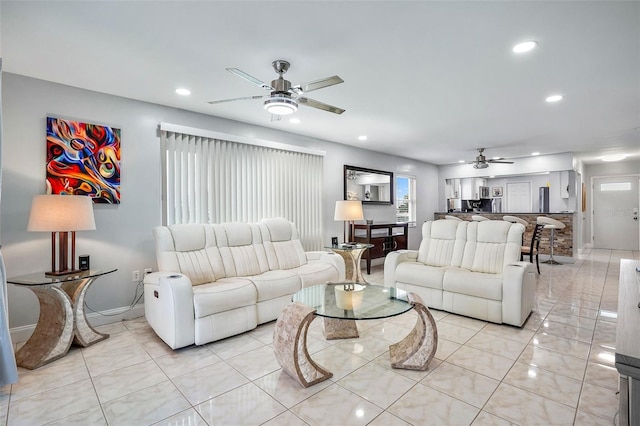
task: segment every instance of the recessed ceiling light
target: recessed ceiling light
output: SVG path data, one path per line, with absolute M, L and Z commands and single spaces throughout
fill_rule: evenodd
M 512 50 L 515 53 L 524 53 L 532 50 L 537 46 L 537 42 L 533 41 L 525 41 L 514 46 Z
M 551 103 L 558 102 L 562 100 L 563 99 L 563 95 L 555 94 L 557 95 L 552 95 L 547 97 L 546 100 L 546 102 Z
M 184 96 L 187 96 L 191 94 L 191 92 L 189 89 L 183 88 L 177 88 L 175 91 L 176 94 Z
M 532 151 L 531 156 L 536 156 L 540 155 L 540 152 L 533 152 Z
M 624 160 L 626 157 L 626 155 L 624 154 L 613 154 L 615 155 L 610 155 L 604 156 L 600 159 L 603 161 L 608 162 L 612 162 Z
M 460 160 L 457 162 L 461 163 L 465 163 L 465 160 Z
M 301 122 L 299 118 L 291 118 L 289 121 L 290 123 L 297 124 Z
M 359 137 L 358 135 L 358 140 L 362 141 L 366 141 L 367 140 L 367 136 L 365 135 L 360 135 Z

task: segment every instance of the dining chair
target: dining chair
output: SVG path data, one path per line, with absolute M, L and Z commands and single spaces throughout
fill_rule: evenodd
M 521 248 L 521 259 L 522 261 L 525 255 L 529 255 L 529 262 L 533 264 L 533 257 L 535 254 L 536 261 L 536 265 L 538 274 L 540 274 L 539 261 L 539 246 L 543 230 L 545 229 L 545 224 L 536 223 L 532 236 L 530 245 L 528 246 L 523 245 Z

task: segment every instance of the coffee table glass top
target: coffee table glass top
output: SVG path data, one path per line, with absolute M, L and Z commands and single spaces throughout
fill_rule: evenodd
M 364 285 L 356 283 L 327 283 L 304 288 L 293 295 L 292 300 L 300 302 L 315 309 L 318 316 L 339 319 L 352 319 L 361 320 L 386 318 L 402 314 L 414 308 L 408 301 L 406 292 L 397 288 L 372 285 Z
M 54 284 L 58 284 L 70 281 L 75 281 L 90 278 L 95 278 L 99 276 L 108 274 L 117 271 L 117 268 L 113 268 L 109 269 L 95 269 L 80 271 L 71 274 L 55 276 L 47 274 L 43 272 L 32 273 L 14 277 L 7 278 L 7 282 L 13 284 L 25 286 L 38 286 Z
M 336 245 L 326 246 L 325 248 L 329 249 L 333 249 L 349 251 L 359 249 L 365 249 L 374 247 L 374 245 L 372 244 L 354 243 L 343 243 Z

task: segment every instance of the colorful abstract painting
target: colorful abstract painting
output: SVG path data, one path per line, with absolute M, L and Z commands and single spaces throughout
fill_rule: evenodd
M 47 193 L 54 194 L 87 195 L 93 198 L 94 203 L 101 203 L 120 204 L 120 152 L 121 130 L 116 128 L 62 119 L 47 117 L 47 173 L 46 177 Z

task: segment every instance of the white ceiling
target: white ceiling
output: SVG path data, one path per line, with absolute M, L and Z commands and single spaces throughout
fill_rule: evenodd
M 543 154 L 574 152 L 587 163 L 596 161 L 604 153 L 627 153 L 635 160 L 640 159 L 640 2 L 584 1 L 526 2 L 326 1 L 322 2 L 228 1 L 42 2 L 1 0 L 1 52 L 5 71 L 73 86 L 208 114 L 439 164 L 449 164 L 475 158 L 477 147 L 486 147 L 486 156 L 523 157 L 536 150 Z M 285 59 L 293 64 L 285 77 L 296 84 L 338 74 L 346 83 L 311 92 L 308 97 L 346 109 L 341 116 L 303 106 L 295 114 L 302 123 L 273 122 L 258 100 L 211 105 L 206 101 L 267 94 L 259 88 L 224 70 L 234 66 L 268 83 L 277 76 L 270 65 L 274 59 Z M 534 39 L 540 44 L 532 53 L 517 56 L 510 51 L 517 42 Z M 546 95 L 562 92 L 566 99 L 554 105 L 544 102 Z M 174 94 L 176 87 L 188 87 L 193 93 L 187 98 Z M 356 140 L 361 133 L 368 136 L 366 143 Z

